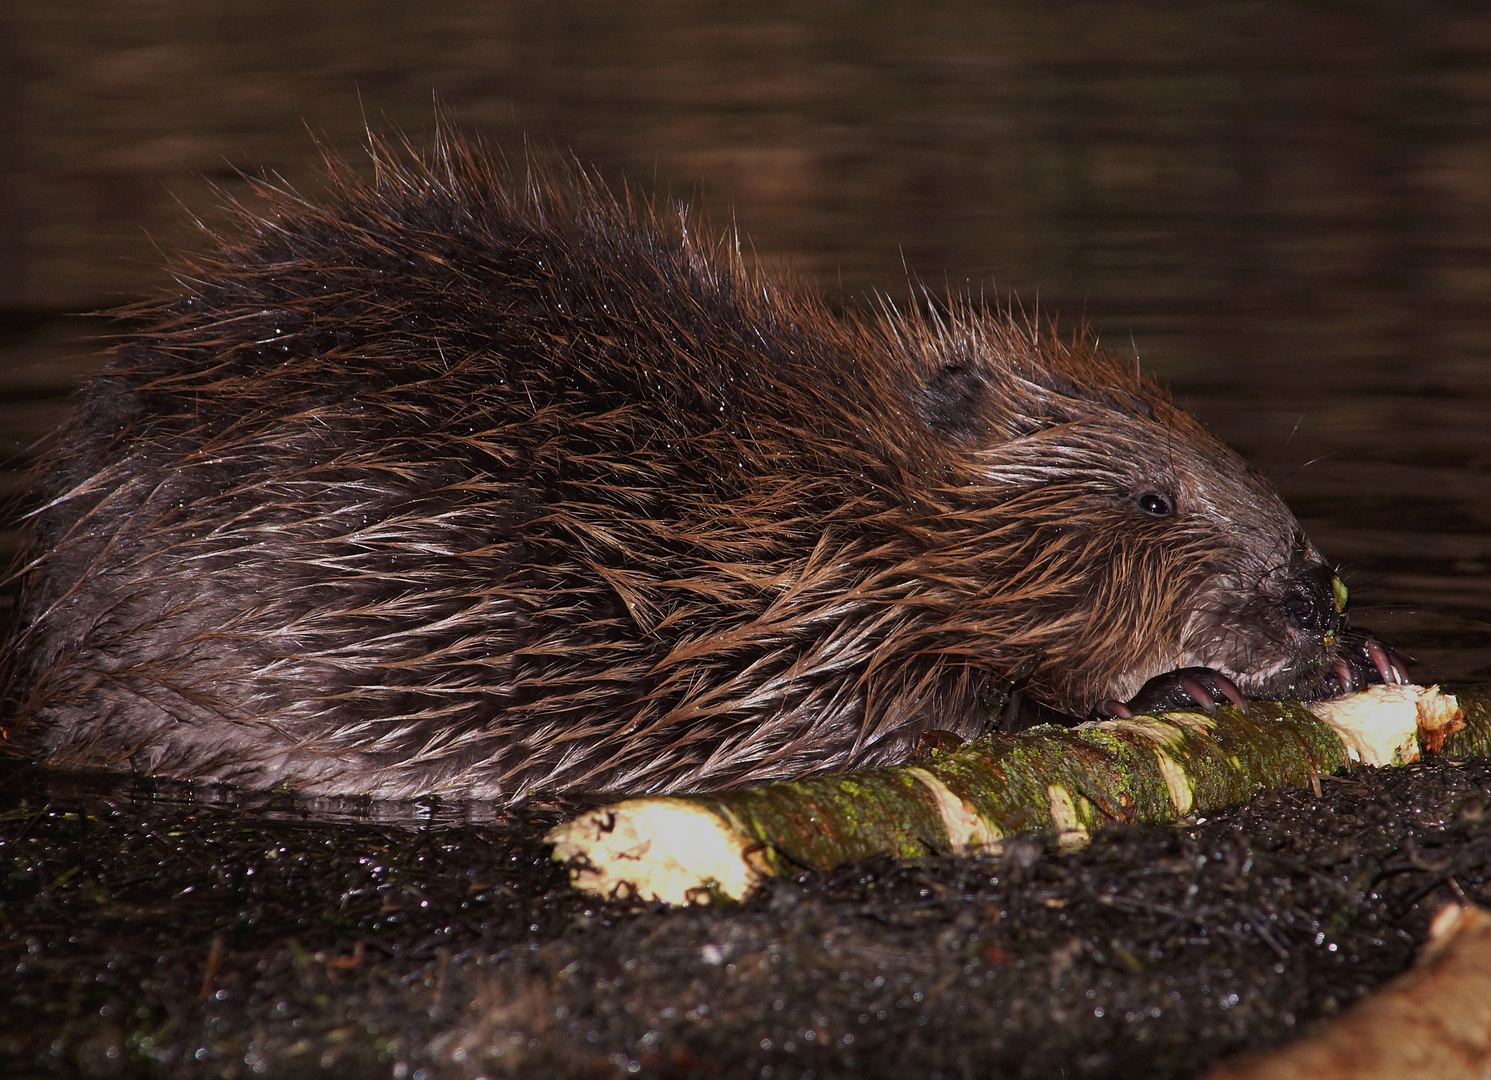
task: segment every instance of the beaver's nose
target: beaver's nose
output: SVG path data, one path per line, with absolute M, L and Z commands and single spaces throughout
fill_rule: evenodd
M 1301 629 L 1318 634 L 1332 634 L 1341 630 L 1346 624 L 1345 612 L 1347 597 L 1346 587 L 1330 568 L 1323 564 L 1313 564 L 1300 571 L 1289 584 L 1280 606 L 1287 619 Z

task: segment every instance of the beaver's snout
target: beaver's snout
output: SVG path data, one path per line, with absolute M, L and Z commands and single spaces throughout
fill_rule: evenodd
M 1304 691 L 1312 697 L 1352 691 L 1374 682 L 1407 683 L 1410 677 L 1402 660 L 1370 632 L 1349 629 L 1346 587 L 1332 569 L 1323 563 L 1313 563 L 1297 575 L 1289 585 L 1280 604 L 1284 617 L 1297 628 L 1319 641 L 1327 651 L 1325 667 L 1329 672 L 1317 691 Z
M 1333 637 L 1348 625 L 1345 610 L 1345 590 L 1330 567 L 1317 563 L 1309 566 L 1297 574 L 1287 587 L 1280 608 L 1285 618 L 1298 629 L 1317 635 Z

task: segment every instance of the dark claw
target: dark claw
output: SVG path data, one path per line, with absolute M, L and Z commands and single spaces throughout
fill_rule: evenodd
M 1162 674 L 1147 681 L 1135 696 L 1127 702 L 1112 700 L 1102 702 L 1094 711 L 1095 718 L 1125 718 L 1134 714 L 1192 709 L 1199 706 L 1209 712 L 1221 703 L 1231 703 L 1246 712 L 1246 699 L 1232 680 L 1215 670 L 1199 667 L 1190 667 Z
M 1209 710 L 1222 702 L 1224 698 L 1242 711 L 1246 712 L 1246 700 L 1234 682 L 1224 675 L 1213 670 L 1202 669 L 1200 674 L 1188 675 L 1182 679 L 1182 686 L 1189 692 L 1196 703 Z
M 1411 681 L 1406 665 L 1400 657 L 1367 630 L 1347 630 L 1340 635 L 1344 655 L 1332 665 L 1342 694 L 1377 683 L 1394 684 L 1406 684 Z
M 1180 687 L 1185 690 L 1195 702 L 1205 708 L 1215 708 L 1215 699 L 1207 687 L 1195 676 L 1185 676 L 1180 679 Z
M 1374 637 L 1368 636 L 1365 646 L 1366 652 L 1384 683 L 1407 683 L 1408 679 L 1405 665 L 1379 641 Z

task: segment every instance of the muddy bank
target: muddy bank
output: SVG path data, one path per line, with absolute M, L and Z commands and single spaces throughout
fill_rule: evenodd
M 1256 803 L 1177 831 L 1122 829 L 1100 834 L 1087 851 L 1060 857 L 1021 843 L 1002 859 L 944 859 L 913 866 L 867 865 L 775 883 L 743 906 L 670 912 L 599 905 L 570 892 L 539 838 L 560 807 L 479 822 L 465 806 L 306 805 L 289 798 L 149 783 L 107 783 L 13 768 L 1 779 L 0 848 L 4 853 L 0 948 L 11 1004 L 0 1016 L 0 1071 L 92 1076 L 773 1076 L 1191 1076 L 1223 1054 L 1280 1042 L 1346 1006 L 1408 965 L 1432 912 L 1458 887 L 1474 898 L 1491 878 L 1491 768 L 1476 762 L 1359 773 Z

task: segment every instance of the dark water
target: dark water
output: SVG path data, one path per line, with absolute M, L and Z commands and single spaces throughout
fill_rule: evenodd
M 1073 325 L 1086 319 L 1105 342 L 1161 373 L 1211 426 L 1274 476 L 1320 546 L 1344 566 L 1359 618 L 1416 656 L 1423 677 L 1491 675 L 1491 444 L 1483 417 L 1491 383 L 1491 15 L 1474 3 L 870 3 L 770 4 L 501 2 L 261 4 L 146 2 L 11 3 L 0 9 L 0 309 L 4 309 L 0 441 L 18 455 L 57 420 L 61 395 L 92 362 L 73 339 L 104 327 L 55 317 L 131 298 L 164 282 L 155 245 L 192 244 L 188 212 L 215 219 L 213 183 L 231 195 L 244 189 L 236 170 L 270 171 L 314 189 L 319 140 L 354 154 L 364 122 L 427 134 L 436 94 L 463 123 L 521 154 L 523 138 L 571 149 L 614 181 L 702 202 L 719 228 L 737 227 L 758 253 L 855 304 L 873 288 L 904 297 L 910 285 L 1014 294 Z

